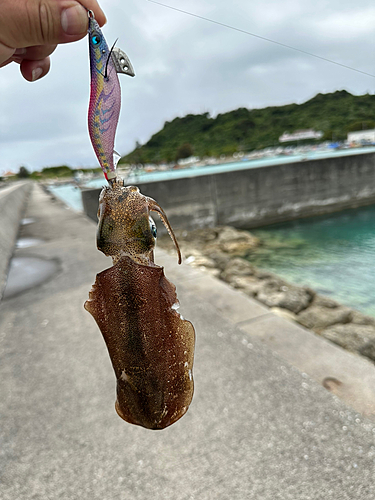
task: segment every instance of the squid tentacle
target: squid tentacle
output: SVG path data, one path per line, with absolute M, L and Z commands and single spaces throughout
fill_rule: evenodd
M 148 204 L 149 206 L 149 210 L 158 213 L 160 218 L 168 232 L 175 246 L 178 256 L 178 264 L 181 264 L 182 260 L 180 249 L 176 238 L 172 228 L 164 211 L 157 203 L 153 198 L 147 197 Z

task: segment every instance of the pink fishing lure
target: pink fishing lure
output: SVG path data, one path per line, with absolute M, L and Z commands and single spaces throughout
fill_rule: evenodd
M 132 76 L 136 75 L 126 54 L 119 49 L 113 47 L 109 49 L 105 39 L 92 11 L 88 11 L 89 23 L 88 31 L 91 80 L 90 89 L 90 98 L 88 114 L 88 125 L 91 141 L 96 155 L 103 171 L 105 177 L 108 181 L 116 177 L 114 155 L 114 143 L 121 105 L 121 90 L 117 73 L 122 73 Z

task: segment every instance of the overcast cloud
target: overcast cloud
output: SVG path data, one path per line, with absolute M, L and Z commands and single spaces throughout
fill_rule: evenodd
M 135 79 L 120 75 L 122 90 L 122 110 L 116 138 L 116 149 L 124 155 L 133 149 L 136 141 L 144 143 L 170 119 L 190 113 L 208 112 L 213 115 L 240 107 L 252 108 L 304 102 L 319 92 L 325 93 L 345 89 L 354 94 L 374 93 L 375 79 L 253 37 L 156 5 L 145 0 L 101 0 L 108 22 L 103 31 L 109 45 L 119 38 L 117 45 L 128 54 L 136 72 Z M 60 46 L 53 55 L 51 71 L 44 79 L 34 83 L 24 82 L 15 63 L 0 70 L 0 172 L 24 165 L 33 170 L 48 166 L 65 164 L 76 167 L 98 166 L 87 132 L 87 110 L 89 95 L 89 69 L 87 39 L 73 44 Z M 304 0 L 231 0 L 163 0 L 167 4 L 275 40 L 370 73 L 375 74 L 375 5 L 373 0 Z

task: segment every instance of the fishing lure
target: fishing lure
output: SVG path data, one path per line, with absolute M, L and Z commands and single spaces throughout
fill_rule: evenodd
M 84 307 L 96 320 L 107 346 L 117 381 L 116 411 L 125 421 L 151 429 L 162 429 L 174 423 L 185 414 L 192 400 L 194 384 L 192 375 L 195 340 L 194 326 L 177 312 L 178 304 L 175 286 L 165 277 L 163 268 L 154 263 L 154 251 L 156 239 L 156 226 L 150 215 L 152 211 L 158 213 L 174 243 L 181 263 L 181 255 L 175 236 L 164 211 L 153 199 L 142 195 L 136 186 L 124 186 L 122 180 L 116 175 L 115 162 L 111 162 L 115 134 L 120 108 L 120 95 L 116 64 L 121 63 L 134 75 L 130 62 L 121 51 L 117 57 L 114 49 L 109 50 L 92 13 L 89 13 L 89 33 L 91 73 L 91 90 L 89 112 L 89 126 L 92 143 L 109 185 L 102 190 L 99 200 L 97 239 L 97 248 L 113 260 L 113 266 L 98 274 Z
M 115 155 L 119 158 L 114 149 L 114 143 L 121 105 L 121 90 L 117 73 L 121 73 L 134 77 L 135 73 L 128 57 L 122 50 L 114 47 L 109 49 L 105 39 L 92 11 L 88 11 L 89 22 L 88 33 L 91 82 L 90 89 L 90 98 L 88 116 L 88 126 L 90 138 L 95 152 L 105 177 L 109 181 L 116 177 L 116 166 Z

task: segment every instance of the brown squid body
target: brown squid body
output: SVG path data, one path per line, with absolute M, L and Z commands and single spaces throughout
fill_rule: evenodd
M 153 252 L 155 241 L 155 227 L 149 213 L 151 209 L 158 212 L 175 242 L 180 257 L 178 246 L 165 214 L 155 201 L 142 195 L 136 187 L 124 187 L 114 182 L 113 188 L 104 188 L 100 197 L 97 241 L 99 250 L 113 257 L 114 266 L 98 274 L 85 306 L 95 319 L 102 333 L 108 349 L 117 380 L 117 393 L 116 410 L 120 417 L 128 422 L 152 429 L 163 429 L 176 421 L 187 411 L 193 395 L 193 379 L 192 374 L 195 338 L 194 328 L 190 322 L 183 319 L 176 310 L 178 302 L 174 285 L 165 278 L 163 268 L 153 263 Z

